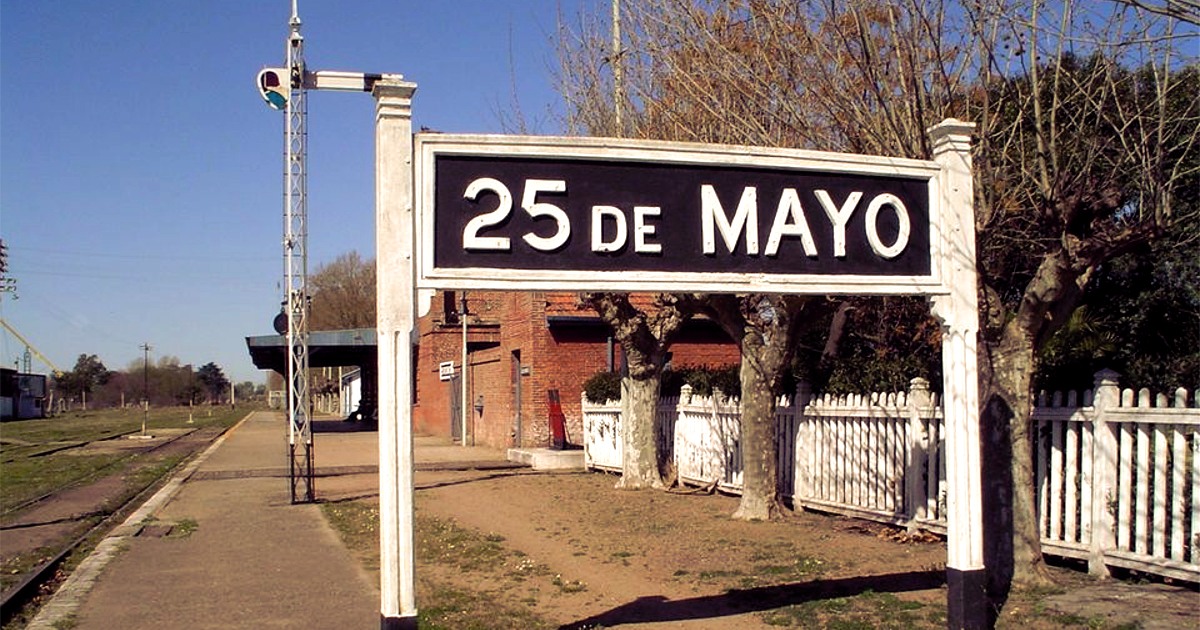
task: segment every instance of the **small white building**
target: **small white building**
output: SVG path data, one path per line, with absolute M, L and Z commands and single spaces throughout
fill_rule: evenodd
M 362 370 L 356 367 L 343 373 L 340 380 L 341 406 L 341 416 L 348 417 L 358 409 L 362 398 Z

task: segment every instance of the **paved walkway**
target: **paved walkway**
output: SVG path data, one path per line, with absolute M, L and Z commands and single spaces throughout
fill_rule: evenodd
M 358 567 L 314 504 L 291 505 L 287 470 L 286 425 L 280 413 L 253 412 L 191 464 L 106 539 L 85 560 L 28 628 L 54 628 L 73 621 L 80 630 L 122 628 L 325 628 L 341 630 L 379 627 L 379 585 Z M 317 499 L 323 501 L 377 495 L 377 433 L 335 420 L 314 421 Z M 504 453 L 487 448 L 454 446 L 439 438 L 416 438 L 415 455 L 418 466 L 455 466 L 454 461 L 481 466 L 504 466 Z

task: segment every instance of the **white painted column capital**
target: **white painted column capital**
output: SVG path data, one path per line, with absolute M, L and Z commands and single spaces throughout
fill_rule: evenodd
M 376 82 L 371 92 L 376 100 L 376 124 L 383 118 L 405 118 L 411 120 L 411 101 L 416 89 L 416 84 L 398 79 L 393 79 L 389 77 Z M 411 122 L 409 131 L 411 135 Z
M 971 136 L 976 127 L 975 123 L 965 122 L 950 118 L 927 129 L 933 148 L 935 159 L 940 155 L 949 152 L 964 155 L 969 159 L 969 152 L 971 145 Z

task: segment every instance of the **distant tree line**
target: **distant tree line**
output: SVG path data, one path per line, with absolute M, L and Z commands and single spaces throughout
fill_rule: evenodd
M 123 370 L 109 370 L 95 354 L 80 354 L 72 370 L 56 374 L 51 384 L 53 396 L 72 409 L 90 409 L 140 405 L 145 398 L 154 407 L 196 404 L 216 404 L 229 402 L 230 382 L 219 365 L 211 362 L 196 368 L 189 364 L 181 364 L 177 357 L 165 356 L 149 364 L 142 360 L 134 360 Z M 263 397 L 266 392 L 263 386 L 247 381 L 236 385 L 235 398 L 242 401 Z

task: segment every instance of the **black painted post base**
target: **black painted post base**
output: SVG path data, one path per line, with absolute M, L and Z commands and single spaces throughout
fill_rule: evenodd
M 413 616 L 401 617 L 389 617 L 381 615 L 381 630 L 415 630 L 418 628 L 417 617 Z
M 960 570 L 947 567 L 948 606 L 947 627 L 953 630 L 986 630 L 989 626 L 988 604 L 985 589 L 985 573 L 984 569 L 970 570 Z

